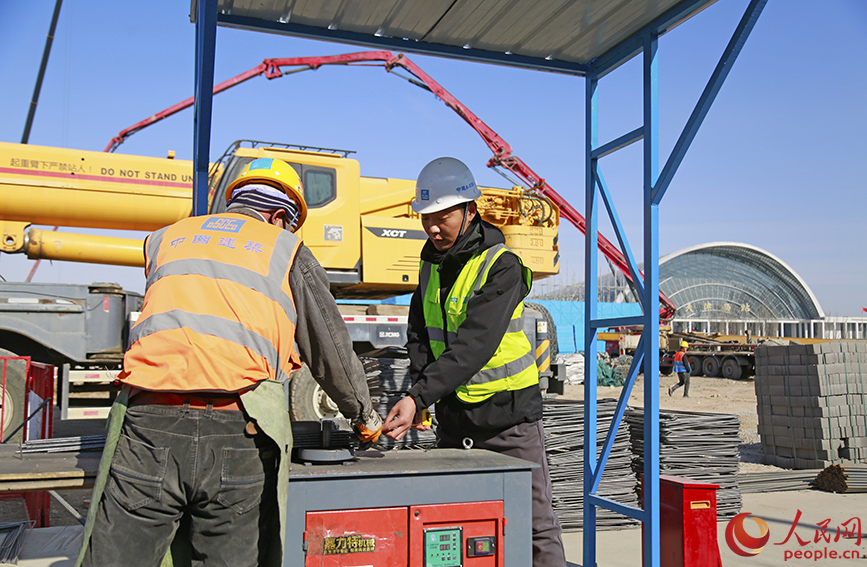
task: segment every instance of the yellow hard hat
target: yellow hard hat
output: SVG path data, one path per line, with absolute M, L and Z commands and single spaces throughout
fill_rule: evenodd
M 686 348 L 688 347 L 688 343 L 685 341 L 681 341 L 680 345 L 682 348 Z
M 237 178 L 228 185 L 225 196 L 227 203 L 231 200 L 236 189 L 252 183 L 261 183 L 279 188 L 291 199 L 295 202 L 299 209 L 297 227 L 303 224 L 307 215 L 307 206 L 303 194 L 303 188 L 301 180 L 294 168 L 283 160 L 271 158 L 257 158 L 244 166 Z

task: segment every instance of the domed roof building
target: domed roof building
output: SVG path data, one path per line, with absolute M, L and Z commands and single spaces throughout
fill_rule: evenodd
M 660 258 L 660 288 L 678 307 L 675 319 L 763 321 L 799 321 L 825 318 L 823 310 L 809 286 L 792 268 L 771 253 L 751 245 L 731 242 L 717 242 L 693 246 Z

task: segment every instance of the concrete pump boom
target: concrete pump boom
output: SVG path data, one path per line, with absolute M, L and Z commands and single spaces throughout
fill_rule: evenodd
M 381 66 L 390 72 L 396 68 L 401 68 L 412 74 L 417 80 L 409 78 L 410 82 L 433 93 L 467 122 L 483 139 L 494 155 L 487 163 L 488 167 L 501 167 L 510 171 L 518 177 L 532 190 L 549 199 L 560 208 L 560 216 L 570 221 L 582 234 L 586 234 L 586 222 L 584 217 L 576 210 L 542 178 L 517 156 L 513 155 L 511 146 L 475 114 L 406 56 L 386 51 L 365 51 L 338 55 L 264 59 L 259 65 L 214 86 L 213 93 L 216 94 L 259 75 L 271 79 L 306 70 L 314 70 L 324 65 L 364 65 Z M 112 152 L 127 138 L 134 133 L 193 105 L 194 98 L 190 97 L 123 130 L 113 138 L 104 151 Z M 598 238 L 598 247 L 605 257 L 621 271 L 630 283 L 634 283 L 634 276 L 625 257 L 618 248 L 600 234 Z M 660 291 L 660 323 L 667 323 L 674 315 L 677 307 Z M 285 67 L 298 67 L 290 71 L 281 71 Z M 642 277 L 640 271 L 635 277 Z

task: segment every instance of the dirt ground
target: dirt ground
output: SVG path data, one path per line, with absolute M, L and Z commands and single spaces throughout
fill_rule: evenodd
M 660 377 L 660 410 L 682 410 L 732 414 L 739 416 L 742 443 L 739 448 L 741 456 L 740 472 L 752 472 L 781 470 L 773 466 L 763 464 L 757 429 L 756 399 L 753 379 L 729 380 L 722 378 L 691 377 L 690 398 L 682 398 L 682 388 L 671 397 L 667 396 L 667 389 L 677 382 L 676 375 Z M 61 422 L 58 415 L 55 419 L 55 437 L 102 434 L 103 422 L 95 420 L 84 420 L 73 422 Z M 18 498 L 0 499 L 0 522 L 22 521 L 26 519 L 22 500 Z M 82 515 L 86 516 L 91 490 L 62 490 L 57 493 Z M 51 503 L 51 526 L 75 525 L 79 521 L 53 497 Z M 644 379 L 639 375 L 629 399 L 629 406 L 641 407 L 643 403 Z M 584 399 L 583 385 L 565 384 L 563 397 L 570 399 Z M 621 387 L 597 387 L 597 398 L 620 398 Z

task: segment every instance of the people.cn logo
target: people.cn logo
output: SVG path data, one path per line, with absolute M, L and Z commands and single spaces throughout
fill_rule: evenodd
M 769 540 L 769 531 L 768 524 L 762 519 L 747 512 L 737 515 L 729 521 L 726 528 L 725 535 L 726 542 L 731 550 L 738 555 L 746 557 L 754 556 L 760 553 Z M 744 521 L 748 516 L 759 526 L 760 537 L 754 537 L 748 534 L 744 527 Z

